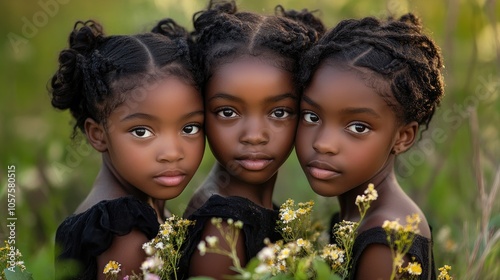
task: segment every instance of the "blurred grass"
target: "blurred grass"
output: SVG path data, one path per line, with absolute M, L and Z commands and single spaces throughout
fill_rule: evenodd
M 442 48 L 445 64 L 446 97 L 431 126 L 424 134 L 419 144 L 400 158 L 400 181 L 406 190 L 423 209 L 433 227 L 435 242 L 434 250 L 437 266 L 452 265 L 452 273 L 459 279 L 500 279 L 500 247 L 498 239 L 494 239 L 500 228 L 500 205 L 497 192 L 490 193 L 500 169 L 500 26 L 499 22 L 500 8 L 496 1 L 487 0 L 383 1 L 311 0 L 307 2 L 295 0 L 269 1 L 249 1 L 239 0 L 240 8 L 271 14 L 275 5 L 282 4 L 286 8 L 320 10 L 319 15 L 329 28 L 344 18 L 370 16 L 384 17 L 390 12 L 398 15 L 410 10 L 421 16 L 426 30 Z M 130 34 L 149 30 L 156 21 L 164 17 L 172 17 L 191 30 L 191 15 L 204 7 L 207 1 L 141 0 L 105 1 L 21 0 L 23 1 L 0 1 L 0 169 L 0 240 L 7 237 L 6 217 L 7 213 L 6 181 L 7 165 L 15 165 L 17 182 L 16 231 L 17 244 L 25 256 L 26 265 L 36 279 L 53 279 L 53 243 L 55 230 L 60 222 L 73 211 L 87 193 L 95 177 L 100 161 L 99 155 L 82 142 L 71 142 L 69 138 L 71 130 L 69 113 L 57 112 L 51 108 L 46 86 L 49 79 L 56 69 L 58 52 L 67 46 L 67 37 L 76 20 L 95 19 L 103 23 L 108 34 Z M 299 201 L 315 199 L 318 218 L 327 217 L 338 208 L 335 198 L 319 198 L 309 188 L 293 153 L 280 173 L 274 201 L 281 203 L 289 197 Z M 180 197 L 167 203 L 172 213 L 181 214 L 190 196 L 206 175 L 214 160 L 208 150 L 197 175 Z M 484 197 L 493 196 L 490 215 L 483 219 L 487 203 Z M 482 184 L 484 196 L 480 196 Z

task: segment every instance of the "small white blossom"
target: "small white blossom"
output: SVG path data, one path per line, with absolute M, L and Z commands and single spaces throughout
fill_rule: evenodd
M 146 254 L 150 256 L 154 254 L 155 252 L 155 250 L 152 245 L 151 242 L 148 242 L 143 244 L 142 248 L 146 253 Z
M 151 256 L 153 257 L 148 257 L 141 265 L 141 270 L 145 272 L 148 271 L 153 271 L 161 268 L 163 264 L 163 261 L 157 256 Z
M 265 274 L 271 272 L 271 267 L 265 264 L 262 263 L 258 265 L 255 269 L 255 273 L 260 274 Z
M 273 249 L 269 247 L 265 247 L 257 254 L 257 258 L 261 261 L 270 260 L 270 259 L 274 259 L 274 251 Z
M 200 255 L 203 256 L 205 255 L 206 251 L 207 247 L 206 249 L 206 245 L 205 241 L 201 241 L 198 245 L 197 247 L 200 252 Z
M 158 242 L 155 246 L 156 249 L 160 249 L 161 250 L 165 247 L 163 242 Z
M 216 247 L 216 246 L 218 242 L 219 241 L 217 236 L 208 236 L 206 237 L 206 241 L 207 243 L 209 248 L 213 248 Z
M 289 257 L 290 255 L 290 249 L 286 248 L 282 249 L 284 250 L 281 250 L 280 254 L 278 255 L 278 259 L 281 260 L 283 260 Z

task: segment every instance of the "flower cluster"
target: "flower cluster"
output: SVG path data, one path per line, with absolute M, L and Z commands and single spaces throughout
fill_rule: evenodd
M 280 220 L 277 223 L 277 229 L 282 235 L 286 243 L 302 238 L 309 240 L 315 240 L 319 236 L 320 228 L 318 228 L 318 223 L 312 226 L 311 219 L 312 209 L 314 205 L 313 201 L 295 204 L 295 202 L 291 199 L 289 199 L 280 206 L 279 213 Z
M 122 278 L 128 280 L 137 280 L 141 279 L 148 280 L 171 279 L 178 279 L 177 274 L 178 264 L 182 254 L 181 248 L 186 238 L 188 229 L 194 222 L 173 215 L 162 224 L 156 237 L 150 241 L 146 243 L 142 247 L 148 256 L 146 260 L 142 263 L 141 268 L 142 274 L 138 275 L 129 275 Z M 106 279 L 118 279 L 118 275 L 121 270 L 121 265 L 115 261 L 110 261 L 105 267 L 103 272 L 106 276 Z
M 178 264 L 182 254 L 181 248 L 186 238 L 188 227 L 192 225 L 192 221 L 184 219 L 174 215 L 173 215 L 160 225 L 159 234 L 152 240 L 144 244 L 143 248 L 148 256 L 145 262 L 141 265 L 141 269 L 144 275 L 149 274 L 153 274 L 157 275 L 162 279 L 177 279 Z
M 453 280 L 453 277 L 449 275 L 449 271 L 451 270 L 451 266 L 447 265 L 442 266 L 444 267 L 439 268 L 439 272 L 440 272 L 437 279 L 440 280 Z
M 220 244 L 221 242 L 217 236 L 208 236 L 198 244 L 197 248 L 202 256 L 207 253 L 214 253 L 227 256 L 232 259 L 235 271 L 240 273 L 244 273 L 244 270 L 241 265 L 239 259 L 237 255 L 236 244 L 238 240 L 239 234 L 243 226 L 243 222 L 239 221 L 235 221 L 232 219 L 227 219 L 223 225 L 223 218 L 212 218 L 211 223 L 217 228 L 225 243 L 229 249 L 221 248 Z
M 358 208 L 361 215 L 362 216 L 364 216 L 370 206 L 371 202 L 375 201 L 378 197 L 378 193 L 375 189 L 374 184 L 370 183 L 367 189 L 365 190 L 363 195 L 358 195 L 356 199 L 355 203 Z
M 357 230 L 361 221 L 363 220 L 365 212 L 361 216 L 359 222 L 355 222 L 349 221 L 344 220 L 334 225 L 332 231 L 332 235 L 335 239 L 338 247 L 343 251 L 343 258 L 344 262 L 340 265 L 332 265 L 332 269 L 339 275 L 345 278 L 347 277 L 351 267 L 352 250 L 357 233 Z M 366 210 L 368 208 L 365 206 Z
M 112 260 L 108 262 L 104 268 L 103 273 L 106 277 L 106 279 L 117 279 L 118 275 L 121 271 L 121 264 L 115 261 Z
M 338 245 L 334 244 L 327 244 L 327 245 L 323 247 L 321 255 L 320 255 L 322 259 L 326 261 L 329 265 L 332 271 L 340 271 L 344 269 L 345 263 L 346 251 L 340 248 Z
M 8 242 L 4 241 L 5 246 L 0 248 L 0 280 L 7 279 L 32 279 L 31 273 L 27 271 L 23 261 L 21 252 L 16 247 L 10 246 Z
M 281 274 L 297 275 L 298 274 L 311 275 L 315 272 L 311 271 L 310 265 L 316 254 L 310 241 L 300 238 L 294 241 L 285 243 L 282 239 L 275 243 L 268 243 L 266 247 L 259 252 L 257 256 L 258 264 L 251 273 L 254 279 L 260 279 Z
M 415 235 L 419 232 L 418 225 L 421 221 L 421 220 L 418 214 L 414 214 L 406 217 L 406 225 L 400 225 L 399 220 L 389 221 L 385 221 L 382 226 L 387 235 L 387 239 L 391 252 L 393 260 L 393 266 L 391 279 L 394 279 L 398 273 L 400 279 L 402 274 L 405 275 L 407 279 L 417 279 L 422 272 L 422 269 L 420 264 L 416 262 L 410 262 L 403 268 L 404 258 L 410 249 L 414 239 Z

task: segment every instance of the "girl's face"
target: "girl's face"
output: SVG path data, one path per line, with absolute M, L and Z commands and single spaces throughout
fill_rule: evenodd
M 313 190 L 323 196 L 338 196 L 358 186 L 363 186 L 363 191 L 366 186 L 387 164 L 393 146 L 395 142 L 398 127 L 395 113 L 382 97 L 372 88 L 366 85 L 366 81 L 351 71 L 339 70 L 327 64 L 319 68 L 315 73 L 311 83 L 304 93 L 301 103 L 301 116 L 298 127 L 296 142 L 296 151 L 301 165 Z
M 269 180 L 288 157 L 293 147 L 297 121 L 298 99 L 294 89 L 291 74 L 255 58 L 244 57 L 223 65 L 216 70 L 207 85 L 205 94 L 206 122 L 206 131 L 209 144 L 214 155 L 218 161 L 230 174 L 235 179 L 251 184 L 261 184 Z
M 107 150 L 113 166 L 119 177 L 151 197 L 158 199 L 169 199 L 178 196 L 184 189 L 193 176 L 201 161 L 204 150 L 205 141 L 203 132 L 204 112 L 201 94 L 195 88 L 176 77 L 171 75 L 152 85 L 142 88 L 143 92 L 135 98 L 130 98 L 113 111 L 108 119 L 106 132 Z

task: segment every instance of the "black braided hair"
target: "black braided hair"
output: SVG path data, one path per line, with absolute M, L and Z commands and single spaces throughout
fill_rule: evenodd
M 325 31 L 323 24 L 307 10 L 297 11 L 287 11 L 281 6 L 276 7 L 274 15 L 261 15 L 250 12 L 238 12 L 234 1 L 210 1 L 208 8 L 195 14 L 193 20 L 195 30 L 193 34 L 197 47 L 197 64 L 200 66 L 203 84 L 207 82 L 217 67 L 244 55 L 262 56 L 281 69 L 296 74 L 301 55 L 315 43 Z
M 106 124 L 106 119 L 112 111 L 136 90 L 140 91 L 148 83 L 153 83 L 166 75 L 176 75 L 194 86 L 198 86 L 193 73 L 193 67 L 188 43 L 189 33 L 172 21 L 159 23 L 157 28 L 163 28 L 161 34 L 147 33 L 128 36 L 105 36 L 101 25 L 94 20 L 76 22 L 69 38 L 69 48 L 59 52 L 59 68 L 53 76 L 50 82 L 49 88 L 52 106 L 61 110 L 69 110 L 76 121 L 72 137 L 76 136 L 78 128 L 84 133 L 84 123 L 87 118 L 92 118 L 97 122 Z
M 364 68 L 375 74 L 374 79 L 381 78 L 383 82 L 373 84 L 378 92 L 386 94 L 390 87 L 390 95 L 394 97 L 401 106 L 392 106 L 403 124 L 416 121 L 427 128 L 432 117 L 444 94 L 444 84 L 441 71 L 443 67 L 442 59 L 439 48 L 432 39 L 422 33 L 422 26 L 418 17 L 410 13 L 397 20 L 392 18 L 385 21 L 370 17 L 358 20 L 354 19 L 343 20 L 334 28 L 326 33 L 317 44 L 304 55 L 301 65 L 300 81 L 303 88 L 309 84 L 312 76 L 322 63 L 326 61 L 333 65 L 337 65 L 355 69 Z

